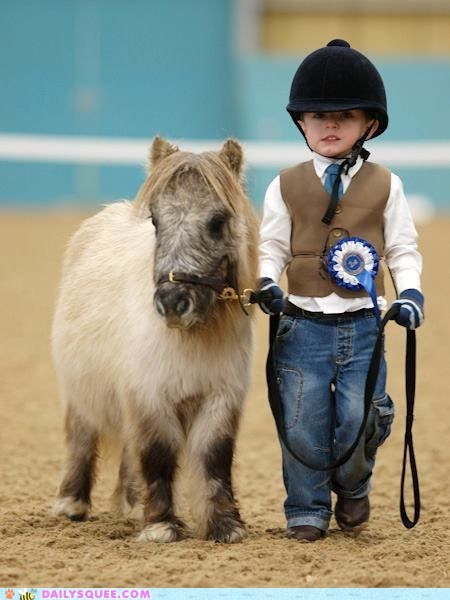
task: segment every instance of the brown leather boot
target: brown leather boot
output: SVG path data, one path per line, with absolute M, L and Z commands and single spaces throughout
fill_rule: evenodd
M 368 496 L 357 499 L 352 499 L 339 496 L 338 497 L 335 507 L 335 518 L 339 527 L 348 534 L 356 537 L 361 531 L 367 527 L 370 514 L 370 505 Z
M 298 526 L 293 526 L 289 528 L 287 534 L 289 539 L 294 539 L 297 541 L 305 543 L 318 541 L 320 539 L 325 536 L 325 532 L 318 528 L 314 526 L 306 525 L 300 525 Z

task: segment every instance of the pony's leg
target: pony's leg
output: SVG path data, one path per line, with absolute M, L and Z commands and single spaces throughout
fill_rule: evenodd
M 141 517 L 142 515 L 135 510 L 139 507 L 140 494 L 142 485 L 138 475 L 138 471 L 135 466 L 132 459 L 132 455 L 130 451 L 129 444 L 126 443 L 123 448 L 117 483 L 112 499 L 113 506 L 116 512 L 124 516 L 131 517 Z
M 138 425 L 139 431 L 137 452 L 144 484 L 143 505 L 144 528 L 139 536 L 139 541 L 170 542 L 182 539 L 185 534 L 185 523 L 174 514 L 173 493 L 173 486 L 175 474 L 177 467 L 177 457 L 181 441 L 181 432 L 171 417 L 155 413 L 145 419 L 141 418 Z
M 239 542 L 247 536 L 245 525 L 240 516 L 237 503 L 234 497 L 231 472 L 240 408 L 229 409 L 229 398 L 215 397 L 212 402 L 204 406 L 193 423 L 188 443 L 188 457 L 192 473 L 191 481 L 192 512 L 201 536 L 207 539 L 229 543 Z
M 98 432 L 69 405 L 66 412 L 65 423 L 67 454 L 68 454 L 62 479 L 54 506 L 53 511 L 55 515 L 63 515 L 75 521 L 83 520 L 87 518 L 90 507 L 90 495 L 95 473 L 95 466 L 97 455 Z

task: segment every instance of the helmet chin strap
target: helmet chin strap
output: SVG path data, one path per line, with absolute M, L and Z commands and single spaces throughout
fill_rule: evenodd
M 359 138 L 353 146 L 352 151 L 349 158 L 347 159 L 346 174 L 348 174 L 349 169 L 355 164 L 359 155 L 365 161 L 369 158 L 370 152 L 366 149 L 362 147 L 368 137 L 373 125 L 373 122 L 367 129 L 361 138 Z
M 357 140 L 353 146 L 350 156 L 341 158 L 346 158 L 343 164 L 345 167 L 345 173 L 348 174 L 349 169 L 354 166 L 359 155 L 365 161 L 369 158 L 370 152 L 366 149 L 363 146 L 368 137 L 374 123 L 371 123 L 364 133 L 362 137 Z

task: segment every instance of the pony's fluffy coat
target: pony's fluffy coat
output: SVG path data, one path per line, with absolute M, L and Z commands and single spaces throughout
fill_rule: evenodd
M 115 502 L 123 508 L 135 505 L 143 488 L 144 526 L 140 539 L 167 542 L 184 536 L 185 524 L 174 514 L 171 490 L 179 452 L 184 449 L 192 470 L 192 512 L 201 536 L 228 542 L 238 541 L 246 535 L 231 488 L 231 460 L 242 403 L 248 387 L 251 349 L 251 322 L 238 304 L 217 301 L 208 321 L 187 331 L 168 329 L 153 307 L 155 232 L 149 214 L 154 198 L 166 194 L 175 173 L 184 165 L 197 169 L 213 191 L 233 212 L 230 244 L 239 269 L 239 282 L 242 287 L 253 287 L 256 273 L 256 220 L 240 183 L 242 157 L 240 146 L 230 139 L 219 153 L 206 153 L 200 156 L 181 152 L 160 138 L 156 138 L 151 149 L 152 172 L 133 203 L 121 202 L 110 205 L 81 225 L 68 246 L 54 322 L 52 344 L 54 358 L 66 411 L 67 463 L 55 507 L 56 512 L 77 520 L 86 518 L 90 505 L 90 495 L 99 436 L 106 435 L 120 441 L 124 448 Z

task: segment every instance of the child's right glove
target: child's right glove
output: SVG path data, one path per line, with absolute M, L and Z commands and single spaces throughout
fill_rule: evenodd
M 271 278 L 265 277 L 259 279 L 257 283 L 258 288 L 255 294 L 255 299 L 264 313 L 271 315 L 276 315 L 283 311 L 284 307 L 284 295 L 282 290 Z
M 399 306 L 399 311 L 394 319 L 398 324 L 411 330 L 418 328 L 424 322 L 424 297 L 422 293 L 415 289 L 407 289 L 400 294 L 399 298 L 392 303 L 392 306 L 397 305 Z

